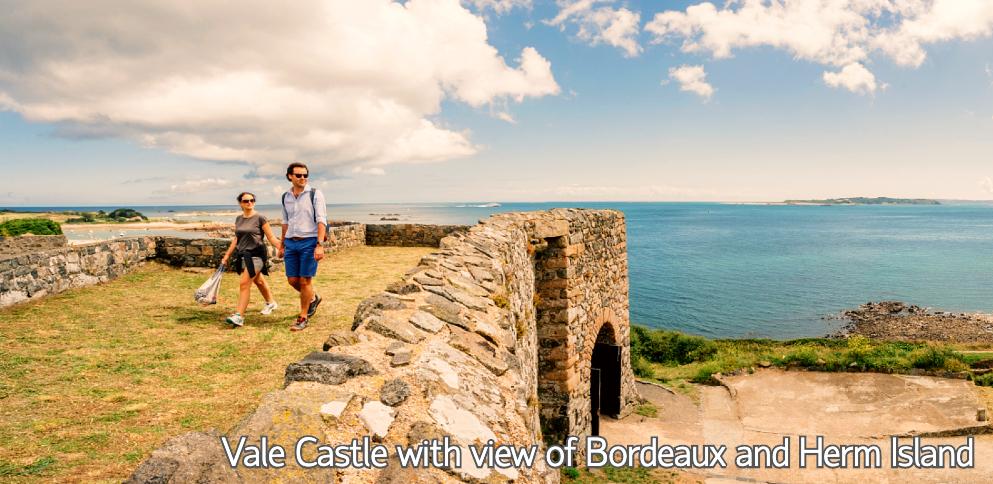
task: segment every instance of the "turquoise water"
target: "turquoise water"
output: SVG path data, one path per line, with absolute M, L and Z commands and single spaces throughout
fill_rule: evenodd
M 963 204 L 932 206 L 777 206 L 700 203 L 520 203 L 488 208 L 439 204 L 328 205 L 332 218 L 374 223 L 386 214 L 411 223 L 471 223 L 499 211 L 536 210 L 559 206 L 621 209 L 627 217 L 632 322 L 713 337 L 770 337 L 779 339 L 822 335 L 835 329 L 841 322 L 826 318 L 870 300 L 896 299 L 950 311 L 993 311 L 993 205 Z M 189 217 L 233 220 L 233 207 L 136 207 L 148 216 L 206 213 Z M 278 217 L 279 206 L 260 206 L 261 211 Z

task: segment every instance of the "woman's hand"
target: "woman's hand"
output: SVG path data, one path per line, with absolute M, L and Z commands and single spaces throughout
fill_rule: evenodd
M 229 255 L 225 254 L 222 258 L 221 260 L 221 264 L 226 265 L 229 259 Z
M 281 242 L 278 246 L 278 257 L 282 259 L 284 256 L 285 251 L 284 244 Z

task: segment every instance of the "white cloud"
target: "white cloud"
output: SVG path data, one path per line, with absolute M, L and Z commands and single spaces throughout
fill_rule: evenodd
M 516 120 L 510 114 L 505 111 L 497 111 L 492 115 L 496 118 L 511 124 L 516 124 Z
M 376 175 L 385 175 L 385 170 L 380 167 L 373 167 L 357 166 L 352 169 L 352 172 L 357 174 Z
M 438 118 L 444 98 L 480 108 L 559 93 L 549 62 L 534 49 L 526 46 L 510 66 L 488 42 L 485 22 L 454 0 L 410 0 L 402 4 L 384 0 L 301 0 L 286 4 L 255 0 L 232 3 L 219 0 L 138 2 L 93 1 L 84 3 L 34 0 L 19 2 L 0 16 L 0 109 L 14 110 L 33 122 L 58 122 L 100 133 L 131 138 L 149 146 L 204 159 L 243 161 L 253 165 L 261 175 L 280 175 L 287 161 L 304 159 L 315 168 L 438 161 L 470 155 L 478 150 L 467 132 L 444 125 Z M 524 2 L 483 2 L 495 9 Z
M 846 85 L 843 80 L 860 73 L 862 82 L 859 89 L 866 90 L 865 64 L 872 52 L 882 52 L 900 65 L 917 67 L 925 60 L 924 45 L 931 43 L 960 39 L 967 40 L 993 35 L 993 0 L 742 0 L 728 1 L 722 9 L 707 1 L 687 7 L 685 11 L 672 10 L 659 12 L 644 28 L 653 35 L 652 43 L 681 40 L 681 50 L 692 53 L 708 53 L 716 59 L 731 57 L 736 49 L 766 46 L 787 51 L 796 58 L 841 68 L 841 72 L 825 74 L 825 82 L 830 77 L 840 85 Z
M 230 187 L 233 185 L 232 181 L 220 178 L 204 178 L 202 179 L 187 180 L 181 183 L 170 185 L 170 191 L 176 193 L 195 193 Z
M 596 6 L 601 3 L 613 3 L 613 0 L 556 0 L 560 8 L 559 13 L 552 19 L 542 21 L 547 25 L 557 27 L 563 31 L 567 23 L 577 26 L 577 37 L 593 45 L 604 44 L 619 48 L 623 51 L 625 56 L 634 57 L 641 53 L 642 49 L 636 38 L 640 30 L 640 13 L 623 8 L 614 9 L 608 6 Z
M 473 5 L 476 9 L 478 11 L 490 10 L 498 14 L 506 13 L 515 8 L 525 8 L 530 9 L 532 6 L 532 0 L 463 0 L 463 3 Z
M 828 71 L 823 73 L 823 79 L 826 84 L 832 87 L 843 87 L 853 92 L 863 94 L 875 92 L 877 87 L 875 76 L 867 69 L 862 65 L 858 63 L 848 64 L 838 72 L 832 72 Z
M 684 65 L 669 69 L 669 78 L 680 83 L 680 90 L 694 93 L 706 100 L 710 99 L 714 92 L 714 88 L 706 81 L 706 74 L 703 66 L 699 65 Z M 663 86 L 667 83 L 663 81 Z

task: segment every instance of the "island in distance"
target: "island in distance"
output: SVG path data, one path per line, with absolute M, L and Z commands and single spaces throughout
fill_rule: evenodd
M 802 200 L 786 200 L 781 204 L 790 205 L 938 205 L 942 204 L 937 200 L 931 199 L 912 199 L 881 197 L 849 197 L 845 198 L 820 199 Z

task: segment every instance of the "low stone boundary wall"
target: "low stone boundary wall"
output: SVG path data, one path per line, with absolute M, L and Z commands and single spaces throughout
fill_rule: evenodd
M 460 225 L 396 224 L 366 224 L 365 229 L 365 244 L 371 246 L 413 246 L 438 247 L 442 238 L 457 232 L 466 232 L 470 226 Z
M 8 237 L 0 236 L 0 258 L 24 253 L 45 251 L 55 249 L 66 247 L 68 243 L 65 235 L 20 235 L 22 236 Z
M 333 236 L 334 240 L 329 236 L 325 246 L 329 252 L 335 252 L 345 248 L 352 247 L 361 246 L 366 244 L 366 225 L 355 223 L 332 223 L 330 227 L 330 235 Z
M 19 302 L 37 299 L 49 294 L 54 294 L 73 288 L 86 286 L 113 279 L 127 272 L 155 254 L 157 241 L 152 237 L 139 237 L 119 240 L 114 240 L 18 255 L 0 260 L 0 307 L 8 306 Z
M 154 257 L 161 262 L 178 267 L 218 267 L 223 256 L 231 243 L 230 239 L 217 238 L 203 239 L 189 239 L 177 237 L 157 237 L 157 243 Z

